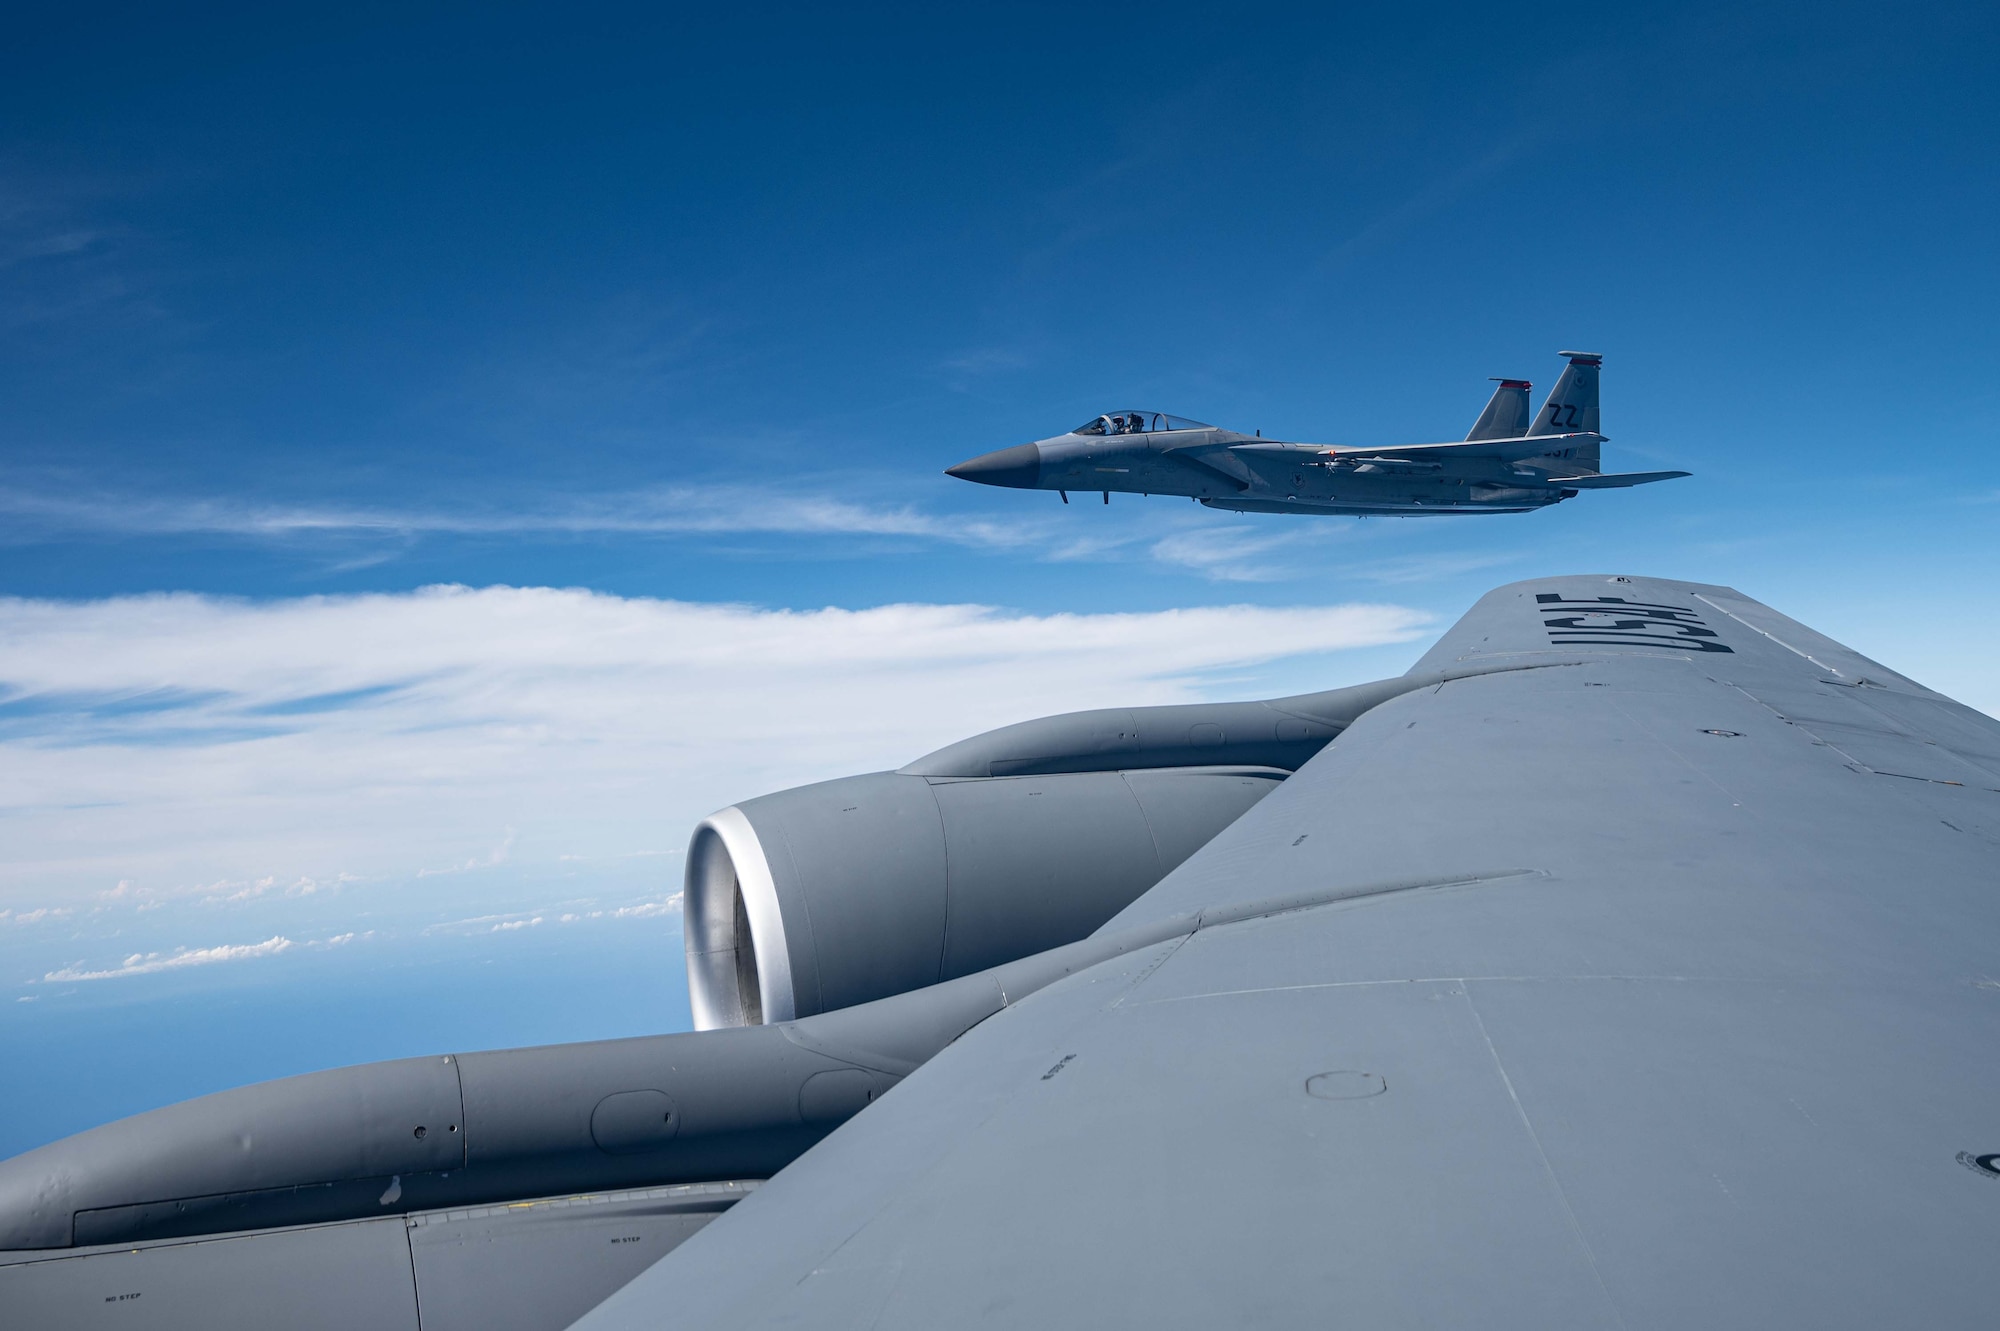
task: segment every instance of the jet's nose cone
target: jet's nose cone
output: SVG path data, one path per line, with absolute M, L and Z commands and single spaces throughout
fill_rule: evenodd
M 969 460 L 947 469 L 946 474 L 958 478 L 990 485 L 1018 488 L 1034 488 L 1038 483 L 1041 460 L 1040 450 L 1036 444 L 1029 443 L 995 451 Z

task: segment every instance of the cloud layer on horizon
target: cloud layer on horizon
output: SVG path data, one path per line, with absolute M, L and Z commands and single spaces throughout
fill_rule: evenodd
M 441 586 L 405 593 L 250 602 L 182 593 L 75 602 L 0 599 L 0 815 L 11 829 L 0 859 L 0 905 L 20 927 L 58 927 L 86 912 L 273 905 L 388 880 L 443 897 L 500 866 L 543 866 L 551 880 L 642 868 L 666 884 L 689 826 L 712 809 L 773 788 L 901 763 L 944 742 L 1026 717 L 1092 706 L 1170 702 L 1259 692 L 1229 678 L 1289 658 L 1410 641 L 1428 627 L 1423 613 L 1391 605 L 1279 608 L 1239 606 L 1129 614 L 1026 615 L 973 605 L 912 604 L 803 611 L 627 598 L 576 589 Z M 188 966 L 170 950 L 131 966 Z M 285 918 L 269 916 L 257 938 L 289 933 Z
M 392 562 L 427 542 L 505 538 L 551 541 L 618 540 L 651 541 L 723 536 L 806 542 L 837 540 L 848 556 L 864 548 L 891 553 L 926 546 L 1058 563 L 1143 563 L 1192 573 L 1210 582 L 1277 582 L 1304 579 L 1317 564 L 1315 552 L 1346 545 L 1366 554 L 1343 565 L 1350 576 L 1373 583 L 1410 583 L 1409 560 L 1374 550 L 1373 532 L 1327 521 L 1296 521 L 1268 527 L 1161 498 L 1117 505 L 1115 518 L 1081 528 L 1014 494 L 995 516 L 925 506 L 872 489 L 871 478 L 824 476 L 819 489 L 704 483 L 654 486 L 608 494 L 541 495 L 528 504 L 459 503 L 430 507 L 303 502 L 241 496 L 144 493 L 80 489 L 71 478 L 0 478 L 0 546 L 86 541 L 207 540 L 251 544 L 326 561 L 340 571 Z M 1479 566 L 1511 562 L 1513 554 L 1481 556 Z

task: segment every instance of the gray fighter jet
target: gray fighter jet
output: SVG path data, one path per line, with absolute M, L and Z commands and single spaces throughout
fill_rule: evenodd
M 1603 575 L 1540 578 L 1490 592 L 1404 676 L 1274 701 L 1114 709 L 1027 721 L 957 743 L 902 767 L 745 800 L 700 824 L 686 858 L 686 952 L 698 1032 L 366 1064 L 223 1092 L 93 1129 L 0 1163 L 0 1327 L 519 1331 L 814 1327 L 989 1327 L 1990 1328 L 2000 1190 L 2000 725 L 1726 587 Z
M 1131 410 L 1103 414 L 1065 434 L 988 453 L 948 469 L 948 476 L 1004 487 L 1058 491 L 1066 504 L 1070 490 L 1101 493 L 1107 504 L 1112 492 L 1193 497 L 1211 508 L 1243 512 L 1342 515 L 1417 515 L 1526 512 L 1560 502 L 1585 490 L 1622 488 L 1690 475 L 1684 470 L 1603 474 L 1600 463 L 1598 354 L 1564 351 L 1569 362 L 1531 425 L 1528 380 L 1502 379 L 1465 441 L 1385 447 L 1330 446 L 1265 440 L 1163 413 Z

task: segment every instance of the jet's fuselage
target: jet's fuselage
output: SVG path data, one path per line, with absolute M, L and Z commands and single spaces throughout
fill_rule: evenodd
M 1549 506 L 1589 489 L 1621 489 L 1689 475 L 1683 471 L 1603 473 L 1598 392 L 1600 355 L 1566 350 L 1568 363 L 1538 414 L 1529 414 L 1529 381 L 1504 378 L 1464 441 L 1384 446 L 1325 446 L 1264 439 L 1157 412 L 1128 410 L 1103 414 L 1063 434 L 982 455 L 947 470 L 952 477 L 1014 488 L 1090 492 L 1188 496 L 1214 508 L 1247 512 L 1368 515 L 1375 514 L 1519 513 Z
M 1318 446 L 1277 442 L 1205 425 L 1197 428 L 1091 435 L 1072 432 L 993 453 L 951 469 L 953 476 L 1012 488 L 1186 496 L 1218 508 L 1322 514 L 1520 512 L 1561 501 L 1562 488 L 1546 482 L 1547 475 L 1494 459 L 1464 458 L 1445 463 L 1413 463 L 1396 459 L 1356 460 L 1330 455 Z

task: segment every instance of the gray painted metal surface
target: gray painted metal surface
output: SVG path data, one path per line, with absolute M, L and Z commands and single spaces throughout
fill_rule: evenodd
M 0 1162 L 0 1249 L 47 1249 L 320 1222 L 609 1188 L 769 1175 L 822 1136 L 844 1115 L 808 1115 L 812 1079 L 829 1072 L 862 1072 L 867 1084 L 847 1113 L 885 1089 L 911 1065 L 895 1052 L 909 1043 L 892 1012 L 847 1014 L 835 1035 L 765 1027 L 394 1061 L 316 1073 L 225 1091 L 109 1124 Z
M 1541 579 L 1492 592 L 1419 665 L 1552 664 L 1458 679 L 1388 700 L 1100 931 L 1171 932 L 1051 983 L 972 1028 L 734 1211 L 584 1317 L 580 1327 L 1056 1325 L 1989 1326 L 1994 1312 L 1984 1270 L 2000 1227 L 1999 1149 L 2000 929 L 2000 726 L 1725 588 L 1639 579 Z M 1294 906 L 1230 920 L 1257 900 L 1286 894 Z
M 958 780 L 883 772 L 825 782 L 750 800 L 703 821 L 690 846 L 684 895 L 690 985 L 698 1028 L 787 1021 L 930 985 L 1081 938 L 1113 916 L 1288 775 L 1271 768 L 1215 767 Z
M 424 1213 L 408 1217 L 407 1234 L 423 1331 L 544 1331 L 565 1326 L 733 1206 L 756 1185 L 717 1182 L 620 1193 L 543 1199 L 537 1202 Z
M 202 1239 L 178 1239 L 62 1252 L 0 1254 L 0 1309 L 9 1328 L 262 1328 L 418 1328 L 429 1331 L 551 1331 L 564 1326 L 745 1196 L 756 1184 L 731 1182 L 566 1197 Z
M 1599 355 L 1565 351 L 1568 363 L 1532 424 L 1527 418 L 1528 382 L 1505 379 L 1463 442 L 1365 447 L 1316 445 L 1269 440 L 1148 411 L 1109 412 L 1064 434 L 988 453 L 951 467 L 946 474 L 983 484 L 1028 489 L 1101 493 L 1106 504 L 1112 492 L 1190 497 L 1212 508 L 1241 512 L 1336 515 L 1416 515 L 1531 512 L 1592 489 L 1625 488 L 1689 475 L 1680 471 L 1603 474 L 1599 412 Z
M 692 1006 L 697 1029 L 787 1021 L 947 980 L 1082 937 L 1109 919 L 1234 820 L 1366 711 L 1397 695 L 1492 665 L 1472 665 L 1265 701 L 1094 710 L 1031 720 L 959 741 L 898 769 L 823 782 L 746 801 L 705 819 L 690 841 L 685 874 L 685 939 Z
M 287 1327 L 310 1331 L 344 1331 L 367 1326 L 389 1331 L 418 1331 L 414 1276 L 402 1216 L 237 1236 L 226 1239 L 133 1245 L 58 1254 L 5 1254 L 0 1259 L 0 1320 L 9 1328 L 91 1331 L 143 1327 L 151 1331 L 205 1331 L 210 1328 Z
M 616 1187 L 769 1175 L 910 1068 L 899 1010 L 845 1013 L 798 1032 L 766 1027 L 395 1061 L 309 1074 L 227 1091 L 105 1125 L 0 1163 L 0 1248 L 58 1248 L 317 1222 Z M 813 1081 L 824 1073 L 856 1073 L 865 1084 L 833 1113 Z M 433 1065 L 455 1074 L 448 1094 L 429 1094 L 411 1111 L 411 1084 L 428 1093 Z M 933 1037 L 927 1015 L 918 1021 L 918 1044 Z
M 971 778 L 1246 764 L 1294 771 L 1365 711 L 1397 693 L 1421 686 L 1406 676 L 1357 686 L 1261 701 L 1101 709 L 1034 719 L 983 733 L 928 754 L 899 769 L 900 773 L 931 778 Z

